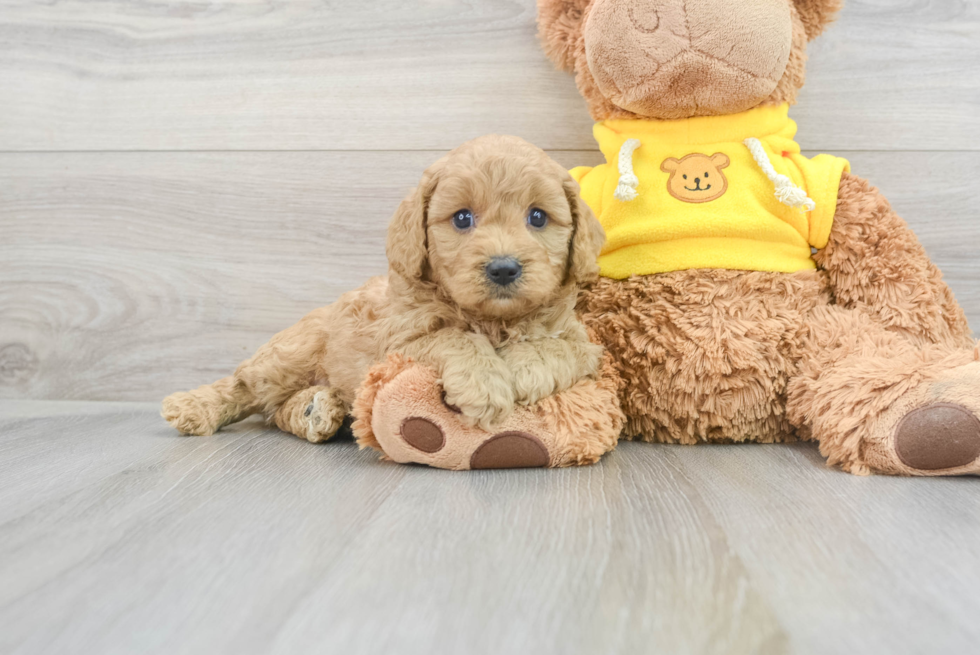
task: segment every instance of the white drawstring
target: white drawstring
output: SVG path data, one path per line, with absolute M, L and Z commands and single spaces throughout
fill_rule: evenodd
M 619 155 L 619 160 L 618 165 L 620 177 L 614 195 L 616 199 L 622 202 L 628 202 L 637 198 L 639 181 L 633 170 L 633 155 L 635 150 L 640 147 L 641 143 L 638 139 L 628 139 L 622 146 Z
M 775 186 L 775 195 L 778 200 L 785 205 L 807 211 L 813 211 L 816 207 L 815 201 L 809 198 L 804 190 L 795 185 L 789 177 L 778 173 L 774 168 L 761 142 L 755 138 L 748 138 L 744 142 L 758 165 Z

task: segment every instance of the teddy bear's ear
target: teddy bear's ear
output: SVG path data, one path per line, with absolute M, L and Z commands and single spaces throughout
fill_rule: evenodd
M 793 0 L 797 10 L 805 26 L 808 38 L 812 40 L 821 34 L 828 25 L 835 20 L 844 3 L 844 0 Z
M 720 170 L 726 168 L 730 165 L 730 160 L 728 156 L 723 153 L 715 153 L 710 159 L 715 168 Z
M 662 163 L 661 168 L 662 171 L 668 173 L 672 173 L 676 171 L 680 163 L 680 161 L 674 158 L 668 158 Z
M 567 72 L 574 72 L 574 63 L 576 46 L 583 37 L 583 13 L 593 0 L 538 0 L 538 22 L 539 36 L 546 54 L 557 67 Z

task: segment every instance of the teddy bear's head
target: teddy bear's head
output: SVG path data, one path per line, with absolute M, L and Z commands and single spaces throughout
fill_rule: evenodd
M 805 79 L 806 45 L 834 19 L 844 0 L 538 0 L 538 23 L 546 54 L 562 69 L 576 73 L 578 85 L 594 118 L 646 118 L 669 119 L 736 113 L 762 105 L 793 102 Z

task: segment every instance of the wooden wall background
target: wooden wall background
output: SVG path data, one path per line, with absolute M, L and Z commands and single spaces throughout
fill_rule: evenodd
M 570 77 L 553 70 L 537 47 L 533 0 L 352 0 L 290 1 L 0 0 L 0 398 L 150 400 L 224 375 L 273 333 L 384 268 L 383 235 L 389 215 L 429 162 L 464 140 L 488 132 L 515 133 L 536 143 L 567 165 L 597 162 L 587 114 Z M 850 0 L 838 25 L 812 45 L 809 83 L 795 112 L 803 148 L 848 156 L 856 172 L 875 180 L 917 231 L 976 325 L 980 323 L 980 3 L 975 0 Z

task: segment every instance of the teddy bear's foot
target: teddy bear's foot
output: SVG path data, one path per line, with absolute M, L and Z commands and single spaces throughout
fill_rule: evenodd
M 945 371 L 936 379 L 918 386 L 882 415 L 865 449 L 865 458 L 872 469 L 890 473 L 924 476 L 980 475 L 980 362 L 974 362 Z
M 898 459 L 909 468 L 927 471 L 955 470 L 975 464 L 980 456 L 980 421 L 974 413 L 964 406 L 952 403 L 938 402 L 914 409 L 902 418 L 895 430 L 894 445 Z
M 532 433 L 514 430 L 495 433 L 487 433 L 481 430 L 474 430 L 472 435 L 461 429 L 461 425 L 455 418 L 445 422 L 448 426 L 445 430 L 435 421 L 419 416 L 413 416 L 403 420 L 398 431 L 381 429 L 375 433 L 384 452 L 395 461 L 424 463 L 442 468 L 466 469 L 521 468 L 538 468 L 551 466 L 551 453 L 546 443 Z M 450 452 L 471 450 L 473 444 L 479 444 L 466 460 L 466 452 Z M 449 458 L 436 456 L 444 449 L 448 450 Z
M 383 452 L 386 457 L 400 463 L 418 463 L 440 468 L 458 470 L 508 468 L 556 467 L 591 464 L 615 446 L 621 425 L 615 396 L 592 381 L 585 381 L 561 394 L 530 407 L 520 407 L 493 432 L 467 426 L 460 419 L 459 410 L 447 404 L 435 371 L 396 356 L 372 369 L 355 402 L 354 432 L 362 446 L 371 446 Z

